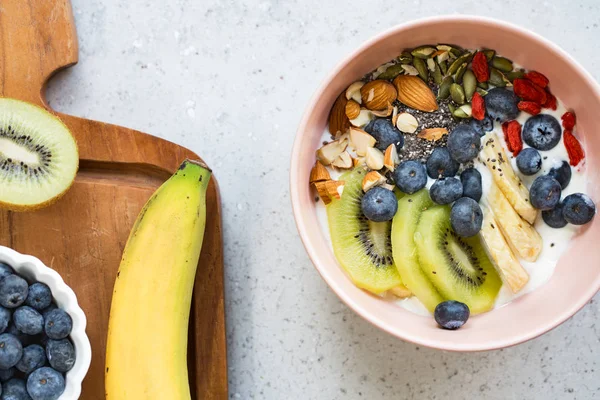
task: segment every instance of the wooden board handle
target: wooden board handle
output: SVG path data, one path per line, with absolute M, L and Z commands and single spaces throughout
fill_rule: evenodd
M 78 47 L 75 27 L 70 0 L 2 0 L 0 6 L 0 82 L 0 95 L 19 99 L 45 106 L 44 88 L 48 79 L 59 70 L 74 65 L 78 60 Z

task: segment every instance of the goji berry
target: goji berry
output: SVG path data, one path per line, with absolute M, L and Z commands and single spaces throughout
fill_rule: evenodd
M 472 100 L 471 107 L 472 105 L 472 117 L 475 119 L 480 121 L 484 119 L 486 110 L 485 109 L 485 102 L 482 96 L 477 92 L 476 91 L 473 95 Z
M 525 78 L 531 81 L 537 85 L 542 88 L 546 88 L 548 86 L 549 80 L 546 76 L 536 71 L 530 71 L 524 75 L 524 79 Z
M 562 124 L 565 130 L 572 131 L 575 126 L 576 122 L 576 117 L 574 113 L 570 111 L 568 111 L 561 117 L 562 121 Z
M 520 101 L 518 104 L 518 109 L 522 111 L 526 112 L 532 115 L 536 115 L 540 113 L 541 111 L 541 106 L 537 103 L 530 101 Z
M 478 82 L 486 82 L 489 80 L 490 74 L 489 68 L 486 56 L 483 52 L 477 52 L 473 58 L 472 63 L 472 68 Z
M 545 88 L 546 94 L 546 102 L 542 103 L 542 107 L 547 108 L 554 110 L 558 109 L 557 108 L 557 101 L 556 97 L 552 94 L 548 86 Z
M 523 148 L 523 144 L 521 136 L 521 125 L 517 120 L 513 120 L 502 123 L 502 128 L 507 145 L 508 149 L 512 152 L 513 156 L 517 156 Z
M 532 101 L 541 105 L 547 102 L 547 96 L 545 90 L 541 88 L 537 85 L 529 80 L 517 78 L 513 80 L 514 91 L 517 96 L 526 101 Z
M 569 157 L 570 165 L 576 166 L 584 159 L 585 155 L 580 143 L 574 136 L 570 130 L 565 130 L 563 136 L 563 141 Z

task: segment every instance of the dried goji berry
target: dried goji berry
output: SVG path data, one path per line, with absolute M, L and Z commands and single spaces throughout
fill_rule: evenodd
M 552 94 L 548 86 L 545 88 L 546 94 L 546 101 L 540 105 L 545 108 L 548 108 L 554 110 L 558 109 L 557 108 L 557 101 L 556 97 Z
M 570 111 L 568 111 L 561 117 L 562 121 L 562 124 L 565 130 L 572 131 L 575 126 L 576 122 L 576 117 L 574 113 Z
M 536 115 L 540 113 L 541 111 L 541 106 L 537 103 L 530 101 L 520 101 L 518 104 L 518 109 L 522 111 L 526 112 L 532 115 Z
M 486 110 L 485 109 L 485 102 L 482 96 L 477 92 L 476 91 L 473 95 L 472 100 L 471 107 L 472 105 L 472 117 L 475 119 L 480 121 L 484 119 Z
M 541 105 L 547 101 L 547 96 L 545 90 L 541 88 L 537 85 L 529 80 L 516 78 L 513 82 L 514 91 L 517 96 L 526 101 L 532 101 Z
M 521 136 L 521 125 L 517 120 L 513 120 L 502 123 L 502 128 L 507 145 L 508 149 L 512 152 L 513 156 L 517 156 L 523 148 L 523 144 Z
M 569 157 L 570 165 L 575 166 L 577 165 L 584 159 L 585 155 L 580 143 L 574 136 L 570 130 L 565 130 L 563 136 L 563 141 Z
M 489 80 L 490 74 L 489 68 L 486 56 L 483 52 L 477 52 L 473 58 L 472 63 L 472 68 L 478 82 L 486 82 Z
M 542 88 L 546 88 L 547 87 L 549 82 L 548 78 L 544 75 L 536 71 L 530 71 L 524 75 L 524 79 L 525 78 L 531 81 L 537 85 Z

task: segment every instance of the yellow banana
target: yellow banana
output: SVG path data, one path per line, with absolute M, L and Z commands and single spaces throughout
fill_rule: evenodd
M 187 365 L 187 348 L 188 326 L 194 280 L 203 240 L 206 217 L 206 190 L 212 172 L 203 164 L 187 160 L 181 165 L 180 169 L 153 194 L 139 214 L 126 245 L 115 283 L 110 313 L 107 344 L 105 378 L 106 400 L 141 400 L 164 399 L 177 400 L 190 399 Z

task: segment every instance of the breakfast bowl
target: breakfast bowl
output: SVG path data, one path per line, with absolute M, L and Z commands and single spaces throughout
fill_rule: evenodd
M 292 154 L 290 173 L 291 196 L 294 215 L 301 238 L 309 256 L 323 279 L 346 304 L 365 319 L 381 329 L 403 340 L 437 349 L 453 351 L 482 351 L 502 348 L 518 344 L 539 336 L 557 326 L 572 316 L 588 302 L 600 290 L 600 260 L 595 244 L 600 237 L 600 222 L 597 218 L 579 230 L 558 261 L 552 275 L 544 284 L 504 305 L 487 312 L 475 315 L 458 331 L 442 330 L 431 316 L 419 315 L 357 287 L 337 261 L 328 239 L 321 226 L 314 191 L 308 183 L 315 160 L 315 151 L 321 147 L 331 108 L 338 97 L 348 86 L 379 66 L 399 56 L 401 50 L 433 43 L 452 43 L 467 49 L 493 49 L 499 54 L 530 70 L 541 71 L 551 82 L 552 93 L 577 113 L 578 135 L 585 149 L 586 193 L 594 200 L 600 199 L 600 162 L 595 152 L 600 150 L 600 137 L 595 134 L 596 110 L 600 108 L 600 87 L 581 65 L 561 49 L 547 40 L 522 28 L 504 22 L 486 18 L 467 16 L 444 16 L 419 20 L 395 27 L 366 42 L 338 65 L 314 95 L 299 126 Z
M 69 337 L 74 346 L 76 358 L 74 365 L 65 375 L 65 389 L 58 399 L 75 399 L 80 397 L 82 382 L 90 366 L 91 360 L 91 345 L 86 333 L 86 316 L 78 304 L 76 295 L 72 289 L 66 285 L 61 276 L 54 270 L 46 266 L 38 259 L 32 256 L 21 254 L 9 248 L 0 246 L 0 261 L 12 267 L 16 273 L 30 282 L 40 282 L 45 284 L 50 288 L 54 303 L 69 314 L 72 320 L 72 330 Z

